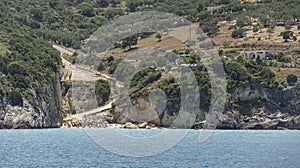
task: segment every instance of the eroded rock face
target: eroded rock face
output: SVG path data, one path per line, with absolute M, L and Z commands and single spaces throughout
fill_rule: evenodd
M 59 127 L 61 122 L 61 90 L 59 78 L 58 74 L 53 80 L 43 86 L 41 91 L 38 93 L 32 89 L 30 90 L 31 92 L 27 99 L 23 99 L 23 106 L 13 106 L 9 104 L 9 101 L 6 96 L 5 96 L 0 104 L 0 128 L 4 128 L 8 129 L 13 128 L 17 129 L 38 128 L 48 128 Z
M 219 122 L 217 126 L 217 129 L 239 129 L 240 127 L 239 119 L 239 115 L 235 113 L 227 112 L 226 114 L 222 114 L 220 117 Z
M 31 105 L 27 102 L 25 102 L 23 106 L 24 107 L 14 106 L 8 105 L 5 110 L 6 112 L 3 111 L 1 115 L 3 116 L 2 119 L 2 128 L 19 128 L 23 129 L 28 128 L 41 128 L 42 126 L 42 121 L 44 116 L 40 115 L 37 114 Z
M 244 129 L 299 129 L 299 122 L 300 116 L 293 116 L 289 114 L 275 113 L 271 115 L 257 115 L 250 118 L 251 117 L 244 117 L 244 118 L 241 123 L 241 127 Z
M 235 106 L 231 106 L 230 103 L 226 104 L 225 109 L 222 115 L 220 115 L 219 122 L 216 129 L 300 129 L 300 85 L 297 85 L 284 90 L 265 88 L 259 84 L 253 83 L 248 85 L 237 88 L 231 95 L 235 102 Z M 165 127 L 171 127 L 178 114 L 174 113 L 169 113 L 166 111 L 158 117 L 158 115 L 151 117 L 154 119 L 148 122 L 153 123 L 158 126 Z M 124 125 L 127 122 L 137 122 L 129 118 L 134 118 L 123 114 L 129 114 L 131 110 L 115 108 L 111 111 L 110 115 L 113 119 L 110 120 Z M 201 129 L 205 123 L 205 112 L 198 112 L 194 126 L 192 127 Z
M 244 104 L 242 103 L 249 104 L 253 103 L 256 101 L 260 101 L 258 102 L 260 103 L 256 102 L 256 104 L 252 104 L 252 106 L 260 106 L 264 107 L 268 114 L 269 113 L 273 113 L 277 111 L 284 113 L 296 114 L 300 115 L 300 86 L 299 84 L 293 87 L 281 90 L 282 89 L 277 89 L 263 88 L 261 85 L 253 83 L 255 84 L 250 84 L 246 86 L 238 88 L 234 91 L 233 97 L 236 102 L 240 105 Z
M 239 106 L 238 109 L 240 115 L 229 115 L 233 110 L 229 108 L 225 109 L 230 112 L 226 112 L 221 116 L 220 121 L 218 128 L 223 129 L 234 129 L 237 124 L 239 129 L 300 129 L 299 123 L 300 115 L 300 86 L 298 85 L 282 90 L 278 89 L 274 89 L 264 88 L 258 84 L 251 84 L 246 86 L 238 88 L 234 91 L 233 97 Z

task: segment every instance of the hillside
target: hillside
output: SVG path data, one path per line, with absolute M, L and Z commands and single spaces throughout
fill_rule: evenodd
M 61 62 L 58 52 L 53 49 L 51 44 L 38 37 L 31 32 L 30 28 L 19 23 L 1 10 L 0 15 L 0 37 L 1 35 L 0 44 L 1 48 L 0 57 L 0 128 L 33 128 L 58 127 L 61 120 L 61 116 L 60 112 L 61 108 L 60 84 L 59 77 Z
M 88 39 L 99 27 L 120 16 L 139 11 L 155 10 L 172 13 L 182 16 L 200 27 L 214 43 L 226 72 L 228 93 L 225 112 L 221 117 L 219 128 L 231 128 L 250 129 L 267 128 L 271 129 L 286 128 L 299 128 L 299 96 L 292 93 L 298 93 L 299 87 L 299 68 L 300 64 L 299 55 L 300 6 L 298 1 L 261 0 L 257 1 L 223 0 L 191 0 L 187 1 L 177 0 L 77 0 L 66 1 L 50 0 L 32 1 L 34 0 L 14 1 L 2 0 L 0 4 L 0 69 L 1 73 L 0 98 L 0 128 L 32 128 L 57 127 L 66 113 L 76 113 L 71 97 L 71 81 L 59 81 L 63 66 L 59 53 L 52 48 L 52 44 L 60 45 L 78 52 Z M 160 34 L 160 38 L 157 38 L 157 32 L 134 35 L 137 41 L 131 46 L 122 46 L 128 38 L 122 40 L 108 51 L 97 69 L 102 74 L 112 75 L 122 59 L 140 49 L 152 47 L 170 50 L 176 55 L 188 54 L 192 56 L 181 60 L 179 64 L 192 64 L 197 66 L 191 68 L 195 74 L 201 96 L 200 108 L 195 127 L 202 128 L 211 100 L 211 82 L 203 61 L 183 42 L 165 33 Z M 180 98 L 180 89 L 173 77 L 163 69 L 148 68 L 137 74 L 130 85 L 130 97 L 137 107 L 147 107 L 149 103 L 147 97 L 153 88 L 159 87 L 165 92 L 168 100 L 167 107 L 157 120 L 152 122 L 157 125 L 167 127 L 178 114 Z M 98 105 L 104 105 L 109 99 L 109 84 L 100 82 L 97 93 Z M 275 52 L 270 59 L 263 58 L 249 59 L 250 55 L 238 51 L 260 52 L 263 50 Z M 111 122 L 125 123 L 129 121 L 137 124 L 140 122 L 119 118 L 121 109 L 113 109 L 109 113 Z M 63 55 L 70 62 L 75 63 L 78 53 L 71 55 Z M 157 68 L 163 68 L 158 65 L 153 66 Z
M 225 129 L 258 129 L 299 128 L 299 115 L 298 110 L 300 106 L 298 102 L 299 96 L 291 93 L 297 93 L 299 89 L 299 84 L 287 82 L 287 78 L 292 74 L 296 74 L 299 79 L 299 68 L 297 63 L 294 68 L 286 68 L 290 63 L 296 61 L 289 57 L 289 61 L 285 62 L 285 55 L 275 57 L 271 60 L 261 59 L 247 59 L 242 55 L 236 55 L 229 58 L 222 58 L 227 76 L 228 94 L 224 114 L 221 116 L 218 128 Z M 180 99 L 180 87 L 170 74 L 170 69 L 153 63 L 156 68 L 160 67 L 161 70 L 148 68 L 135 75 L 130 84 L 130 97 L 135 106 L 140 109 L 147 109 L 150 103 L 148 97 L 153 88 L 159 88 L 163 90 L 167 97 L 167 107 L 159 117 L 159 119 L 151 120 L 150 123 L 160 126 L 169 127 L 178 114 Z M 174 40 L 171 46 L 165 45 L 169 39 L 168 35 L 164 35 L 160 42 L 154 36 L 156 35 L 152 35 L 146 38 L 138 40 L 137 44 L 133 46 L 134 50 L 115 48 L 107 52 L 110 57 L 101 61 L 103 67 L 107 67 L 100 72 L 113 73 L 120 58 L 124 58 L 138 50 L 148 46 L 158 47 L 157 51 L 165 49 L 172 49 L 172 46 L 178 46 L 178 51 L 173 52 L 183 51 L 193 56 L 183 58 L 182 63 L 196 64 L 197 66 L 192 68 L 197 80 L 201 96 L 200 109 L 197 118 L 195 128 L 202 128 L 204 117 L 209 109 L 211 98 L 211 93 L 210 78 L 204 65 L 190 49 L 184 43 Z M 139 121 L 122 117 L 121 113 L 126 114 L 131 112 L 122 109 L 114 109 L 107 115 L 115 117 L 107 119 L 112 123 L 116 122 L 125 124 L 127 122 L 139 123 Z M 110 62 L 111 57 L 116 58 L 111 64 Z M 124 72 L 125 75 L 131 72 Z

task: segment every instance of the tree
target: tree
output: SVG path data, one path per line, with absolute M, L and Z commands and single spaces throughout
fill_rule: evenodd
M 98 105 L 100 106 L 105 104 L 109 99 L 110 93 L 110 84 L 106 81 L 102 80 L 98 80 L 95 85 L 95 91 Z
M 81 10 L 81 14 L 85 16 L 90 17 L 94 16 L 94 13 L 93 8 L 90 4 L 86 3 L 81 3 L 83 4 L 79 4 L 81 5 L 79 6 Z
M 248 18 L 241 18 L 237 19 L 235 26 L 237 29 L 240 29 L 250 24 L 251 23 Z
M 43 10 L 40 8 L 35 8 L 31 10 L 31 14 L 32 14 L 34 19 L 40 22 L 44 21 L 43 20 Z
M 290 31 L 284 31 L 283 33 L 282 31 L 280 35 L 283 37 L 284 41 L 284 42 L 288 42 L 290 38 L 291 39 L 294 39 L 294 34 L 293 36 L 294 32 Z
M 272 82 L 275 78 L 276 75 L 275 74 L 272 70 L 266 67 L 262 69 L 260 73 L 260 77 L 261 81 L 269 84 L 272 83 Z
M 132 46 L 137 44 L 138 38 L 138 36 L 133 36 L 125 38 L 122 42 L 121 48 L 124 49 L 126 49 L 128 46 L 130 51 L 131 48 L 132 50 Z
M 14 106 L 23 106 L 23 101 L 22 96 L 19 90 L 17 88 L 16 90 L 12 90 L 14 91 L 9 92 L 8 97 L 11 105 Z
M 9 63 L 8 68 L 8 72 L 12 75 L 20 74 L 24 74 L 25 72 L 25 67 L 22 61 L 17 61 Z
M 263 31 L 261 30 L 265 27 L 264 26 L 260 21 L 257 25 L 257 26 L 260 31 L 261 32 Z
M 216 35 L 219 30 L 219 27 L 217 26 L 218 25 L 212 22 L 208 23 L 207 23 L 203 25 L 201 25 L 201 27 L 204 33 L 205 33 L 210 37 L 212 37 Z
M 127 5 L 128 8 L 130 12 L 135 12 L 137 7 L 137 5 L 134 1 L 130 1 Z
M 105 70 L 106 66 L 104 62 L 102 61 L 101 61 L 98 66 L 97 69 L 97 71 L 101 71 Z
M 258 26 L 254 26 L 253 28 L 253 32 L 258 32 L 259 30 Z
M 292 41 L 297 41 L 297 37 L 295 36 L 294 35 L 292 39 L 294 40 Z
M 107 0 L 98 0 L 96 1 L 99 7 L 104 8 L 108 7 L 109 3 L 108 4 Z
M 235 30 L 233 31 L 231 36 L 233 37 L 231 38 L 241 38 L 245 37 L 245 30 L 241 29 L 237 29 L 239 30 Z
M 58 4 L 58 1 L 56 0 L 52 0 L 50 1 L 49 2 L 49 6 L 54 9 Z
M 157 33 L 155 36 L 158 40 L 160 42 L 162 37 L 160 33 Z
M 205 4 L 204 6 L 203 2 L 199 2 L 198 7 L 197 5 L 197 10 L 198 12 L 202 12 L 205 8 Z
M 291 74 L 287 76 L 287 82 L 291 87 L 291 85 L 295 85 L 296 82 L 297 84 L 298 78 L 296 75 L 292 74 Z
M 247 80 L 249 77 L 249 75 L 245 67 L 240 64 L 239 62 L 233 61 L 232 62 L 228 62 L 225 67 L 226 74 L 231 78 L 232 82 L 236 83 L 234 84 L 238 84 L 242 81 L 247 81 Z
M 113 62 L 114 61 L 114 57 L 113 56 L 109 56 L 107 59 L 107 61 L 109 64 Z

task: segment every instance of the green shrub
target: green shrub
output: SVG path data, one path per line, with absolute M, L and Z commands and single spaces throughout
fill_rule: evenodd
M 21 94 L 19 90 L 13 90 L 11 91 L 10 91 L 8 95 L 9 101 L 12 106 L 23 106 L 23 99 Z
M 117 68 L 118 64 L 121 63 L 122 60 L 120 59 L 115 59 L 111 64 L 111 65 L 108 71 L 109 74 L 113 74 Z
M 233 37 L 231 38 L 241 38 L 245 37 L 245 30 L 243 29 L 237 29 L 239 30 L 235 30 L 233 31 L 231 36 Z
M 254 26 L 253 28 L 253 32 L 258 32 L 259 30 L 258 26 Z
M 296 75 L 292 74 L 291 74 L 287 76 L 287 83 L 290 85 L 294 85 L 296 82 L 297 84 L 298 78 Z
M 106 81 L 102 80 L 98 80 L 95 85 L 95 91 L 97 99 L 97 102 L 99 106 L 103 105 L 109 100 L 110 92 L 110 84 Z
M 20 74 L 24 74 L 25 72 L 25 67 L 22 61 L 14 61 L 16 62 L 12 62 L 8 64 L 8 71 L 11 75 Z

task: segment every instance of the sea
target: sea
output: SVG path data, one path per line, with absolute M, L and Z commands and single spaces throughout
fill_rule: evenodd
M 173 130 L 167 134 L 163 134 L 164 130 L 128 130 L 122 129 L 118 130 L 100 129 L 38 129 L 34 130 L 0 130 L 0 167 L 70 167 L 131 168 L 158 168 L 162 167 L 173 168 L 208 168 L 212 167 L 223 168 L 231 167 L 244 168 L 261 168 L 300 168 L 300 131 L 287 130 L 275 131 L 261 131 L 255 130 L 251 131 L 239 130 L 218 130 L 210 131 L 210 135 L 201 140 L 201 136 L 206 132 L 202 130 Z M 122 148 L 131 142 L 127 139 L 121 137 L 129 137 L 150 146 L 139 146 L 138 142 L 136 148 L 127 148 L 125 154 Z M 116 147 L 114 151 L 99 140 L 99 137 Z M 115 140 L 106 133 L 113 132 L 121 135 L 118 140 Z M 174 140 L 179 137 L 171 136 L 183 132 L 187 133 L 180 139 Z M 136 153 L 135 151 L 147 150 L 152 147 L 151 153 Z M 172 139 L 176 142 L 169 147 L 168 140 Z M 158 136 L 155 140 L 149 142 L 151 136 Z M 162 149 L 163 149 L 155 153 L 155 149 Z

